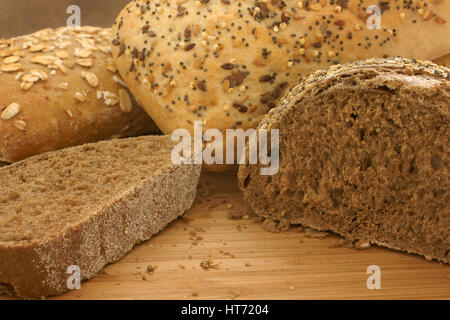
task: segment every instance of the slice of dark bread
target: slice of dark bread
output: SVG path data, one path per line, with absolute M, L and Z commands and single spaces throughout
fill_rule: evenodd
M 83 280 L 95 276 L 106 264 L 118 261 L 137 243 L 148 239 L 190 208 L 194 200 L 201 169 L 200 165 L 174 165 L 171 159 L 171 152 L 174 145 L 169 136 L 150 136 L 128 139 L 107 141 L 66 149 L 33 157 L 18 163 L 0 168 L 0 282 L 0 287 L 19 297 L 32 298 L 59 294 L 67 290 L 68 266 L 78 266 Z
M 239 184 L 245 198 L 258 215 L 268 218 L 303 225 L 320 230 L 330 230 L 352 240 L 362 240 L 394 249 L 422 255 L 428 258 L 450 264 L 450 179 L 449 175 L 450 127 L 450 70 L 431 63 L 399 58 L 360 61 L 314 73 L 292 88 L 277 108 L 271 111 L 259 125 L 260 129 L 280 129 L 280 171 L 274 176 L 260 176 L 260 165 L 240 165 Z

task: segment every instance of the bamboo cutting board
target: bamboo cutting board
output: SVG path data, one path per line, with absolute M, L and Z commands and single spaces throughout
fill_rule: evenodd
M 184 217 L 172 223 L 162 232 L 148 241 L 136 246 L 130 253 L 117 263 L 106 267 L 101 274 L 90 280 L 82 283 L 81 289 L 69 292 L 55 299 L 355 299 L 450 299 L 450 267 L 434 262 L 428 262 L 423 257 L 396 252 L 381 248 L 371 248 L 367 250 L 355 250 L 344 246 L 336 247 L 340 239 L 334 235 L 322 239 L 311 238 L 311 234 L 297 232 L 293 229 L 286 232 L 272 233 L 262 229 L 262 223 L 246 216 L 242 198 L 237 187 L 236 173 L 232 171 L 218 174 L 204 173 L 201 179 L 198 196 L 195 205 Z M 367 279 L 370 275 L 366 272 L 368 265 L 378 265 L 381 271 L 381 289 L 368 290 Z M 244 215 L 244 219 L 231 219 L 230 215 Z

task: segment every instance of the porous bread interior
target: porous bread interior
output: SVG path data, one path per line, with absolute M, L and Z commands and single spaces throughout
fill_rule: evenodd
M 81 146 L 39 156 L 0 169 L 0 184 L 2 188 L 0 195 L 0 243 L 12 242 L 16 245 L 29 242 L 46 240 L 55 236 L 67 228 L 81 222 L 97 212 L 126 190 L 142 181 L 147 180 L 149 176 L 171 164 L 170 158 L 173 144 L 168 136 L 159 137 L 155 136 L 121 140 Z
M 277 123 L 273 126 L 280 129 L 280 168 L 278 174 L 271 176 L 260 176 L 258 168 L 251 168 L 241 178 L 241 185 L 245 190 L 246 198 L 259 214 L 269 218 L 303 224 L 322 230 L 331 230 L 351 239 L 361 239 L 378 243 L 393 248 L 418 253 L 430 257 L 439 257 L 441 261 L 449 262 L 450 234 L 450 220 L 448 194 L 450 181 L 447 170 L 449 159 L 448 151 L 450 130 L 449 126 L 448 107 L 443 98 L 441 105 L 423 96 L 408 96 L 396 94 L 385 87 L 374 90 L 360 90 L 355 85 L 354 89 L 330 90 L 314 99 L 302 101 Z

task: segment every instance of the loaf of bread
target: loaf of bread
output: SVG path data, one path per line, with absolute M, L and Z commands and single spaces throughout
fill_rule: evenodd
M 279 171 L 273 176 L 259 174 L 261 165 L 241 165 L 239 171 L 239 184 L 245 199 L 258 214 L 266 218 L 298 224 L 321 230 L 330 230 L 351 240 L 361 240 L 394 249 L 422 255 L 446 263 L 450 263 L 450 156 L 450 70 L 432 63 L 396 58 L 360 61 L 314 73 L 295 86 L 284 98 L 276 109 L 271 110 L 259 125 L 260 129 L 279 130 Z
M 169 136 L 146 136 L 136 138 L 118 139 L 79 146 L 40 155 L 0 168 L 0 182 L 2 189 L 0 197 L 0 288 L 11 294 L 27 298 L 56 295 L 68 290 L 68 279 L 78 268 L 81 280 L 92 278 L 107 264 L 118 261 L 137 243 L 148 239 L 190 208 L 194 200 L 201 168 L 197 165 L 174 165 L 171 160 L 171 152 L 174 145 Z
M 123 137 L 158 131 L 151 119 L 134 101 L 118 74 L 110 53 L 110 44 L 111 30 L 94 27 L 83 27 L 75 30 L 65 27 L 54 30 L 47 29 L 28 35 L 6 40 L 0 40 L 0 157 L 10 162 L 18 161 L 30 156 L 53 150 L 114 137 Z
M 180 1 L 172 0 L 162 2 L 156 1 L 134 0 L 119 15 L 113 27 L 113 57 L 120 73 L 132 92 L 163 132 L 167 134 L 178 128 L 192 129 L 195 120 L 203 121 L 203 128 L 242 128 L 255 127 L 267 111 L 274 107 L 289 85 L 301 75 L 334 64 L 348 62 L 363 58 L 400 56 L 424 59 L 434 59 L 450 52 L 450 7 L 447 1 L 431 0 L 427 1 L 319 0 L 275 0 L 241 1 L 219 0 Z M 380 29 L 372 29 L 372 22 L 379 22 Z M 379 6 L 368 13 L 368 8 L 374 4 Z

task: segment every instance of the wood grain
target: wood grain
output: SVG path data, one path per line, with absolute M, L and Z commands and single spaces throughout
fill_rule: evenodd
M 278 233 L 270 233 L 263 229 L 261 223 L 251 219 L 232 220 L 227 215 L 244 212 L 243 201 L 236 185 L 235 171 L 220 174 L 204 173 L 201 180 L 200 193 L 194 206 L 183 218 L 176 221 L 158 235 L 148 241 L 137 246 L 118 263 L 106 267 L 103 273 L 89 281 L 83 282 L 81 290 L 74 290 L 54 299 L 450 299 L 450 267 L 434 262 L 429 262 L 421 257 L 392 251 L 381 248 L 373 248 L 366 250 L 357 250 L 344 247 L 331 248 L 339 239 L 333 235 L 323 239 L 308 238 L 305 234 L 292 231 Z M 366 270 L 369 265 L 378 265 L 381 269 L 381 290 L 369 290 L 366 285 L 367 277 Z M 207 259 L 218 267 L 205 270 L 199 265 Z M 151 276 L 147 271 L 148 264 L 156 268 Z

